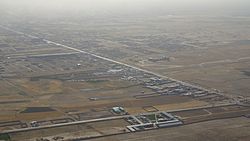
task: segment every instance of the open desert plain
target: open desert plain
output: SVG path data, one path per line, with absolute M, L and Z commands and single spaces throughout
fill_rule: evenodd
M 162 0 L 150 0 L 144 3 L 140 0 L 135 0 L 135 2 L 118 0 L 103 0 L 108 2 L 81 0 L 46 1 L 38 0 L 24 0 L 20 2 L 0 0 L 0 141 L 80 141 L 84 140 L 97 141 L 228 141 L 250 141 L 250 21 L 249 2 L 241 0 L 239 5 L 229 1 L 228 7 L 216 2 L 207 7 L 205 1 L 196 3 L 194 9 L 187 8 L 192 4 L 182 3 L 186 9 L 176 3 L 166 2 Z M 197 0 L 186 0 L 193 3 Z M 171 3 L 176 9 L 170 8 Z

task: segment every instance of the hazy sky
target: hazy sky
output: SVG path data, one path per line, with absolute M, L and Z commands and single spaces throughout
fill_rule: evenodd
M 122 13 L 123 14 L 148 14 L 152 13 L 159 14 L 194 14 L 215 14 L 250 15 L 250 0 L 0 0 L 0 9 L 16 10 L 34 12 L 58 12 L 83 12 L 82 14 L 92 13 L 97 14 L 109 13 L 112 14 Z

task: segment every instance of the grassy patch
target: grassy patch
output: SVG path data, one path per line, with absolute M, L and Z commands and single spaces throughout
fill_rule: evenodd
M 154 121 L 156 121 L 155 114 L 151 114 L 153 115 L 148 115 L 146 116 L 149 120 Z

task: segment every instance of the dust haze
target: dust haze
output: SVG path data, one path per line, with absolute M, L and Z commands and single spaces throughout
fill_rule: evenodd
M 250 14 L 249 9 L 250 1 L 246 0 L 17 0 L 0 0 L 0 9 L 3 10 L 2 14 L 6 13 L 6 11 L 10 13 L 13 12 L 16 14 L 32 14 L 42 16 L 59 16 L 62 14 L 67 15 L 90 16 L 134 16 L 138 17 L 143 16 L 153 16 L 172 15 L 224 15 L 243 16 L 247 16 Z
M 196 140 L 205 141 L 211 140 L 220 141 L 249 141 L 250 133 L 250 12 L 250 0 L 0 0 L 0 141 L 74 141 L 79 140 L 102 141 L 116 140 L 123 141 L 131 140 L 138 141 L 163 141 L 167 140 L 190 141 Z

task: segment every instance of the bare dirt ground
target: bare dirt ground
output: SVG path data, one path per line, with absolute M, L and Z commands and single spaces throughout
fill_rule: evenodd
M 236 96 L 244 96 L 248 97 L 250 89 L 249 90 L 250 76 L 243 72 L 248 71 L 250 67 L 250 60 L 249 56 L 250 52 L 250 45 L 244 46 L 240 46 L 235 47 L 225 46 L 217 48 L 213 48 L 204 50 L 199 50 L 187 53 L 185 52 L 175 55 L 174 55 L 176 60 L 174 60 L 169 64 L 173 64 L 177 66 L 173 66 L 161 63 L 154 64 L 145 67 L 147 68 L 177 79 L 202 86 L 202 87 L 211 88 L 219 90 L 225 94 Z M 185 59 L 185 62 L 180 61 Z M 157 64 L 160 66 L 158 68 Z
M 148 131 L 129 134 L 112 136 L 111 137 L 107 137 L 95 139 L 91 140 L 94 141 L 108 141 L 106 140 L 113 141 L 164 141 L 168 140 L 173 141 L 201 141 L 199 140 L 208 141 L 240 141 L 248 141 L 250 137 L 250 132 L 249 134 L 250 127 L 250 123 L 249 119 L 241 117 L 241 118 L 228 119 L 222 120 L 217 120 L 194 124 L 171 128 Z M 239 131 L 240 132 L 235 132 L 235 131 Z
M 0 59 L 1 63 L 0 70 L 0 99 L 0 121 L 13 121 L 18 120 L 28 123 L 34 120 L 50 120 L 58 118 L 76 118 L 79 114 L 84 119 L 98 118 L 104 116 L 112 116 L 110 109 L 115 106 L 122 106 L 131 114 L 146 112 L 143 107 L 152 106 L 159 110 L 172 110 L 205 106 L 213 102 L 185 96 L 159 96 L 143 98 L 137 98 L 136 95 L 144 93 L 152 93 L 153 91 L 142 84 L 124 78 L 134 77 L 145 78 L 145 74 L 140 73 L 126 69 L 122 75 L 118 75 L 119 69 L 124 68 L 116 64 L 102 60 L 86 54 L 73 53 L 78 49 L 123 62 L 171 77 L 210 89 L 216 89 L 229 96 L 237 97 L 242 96 L 249 97 L 249 90 L 250 46 L 249 18 L 224 18 L 172 16 L 168 17 L 129 19 L 118 20 L 118 22 L 102 20 L 98 21 L 72 20 L 59 19 L 50 21 L 44 19 L 34 18 L 28 23 L 22 19 L 8 21 L 8 17 L 3 17 L 0 23 L 12 29 L 70 46 L 74 48 L 74 50 L 46 42 L 42 40 L 35 40 L 29 37 L 1 28 L 0 45 Z M 241 117 L 232 119 L 218 120 L 188 125 L 180 127 L 150 131 L 124 135 L 101 138 L 95 140 L 139 140 L 179 140 L 198 140 L 216 140 L 220 141 L 233 140 L 249 141 L 249 119 Z M 49 130 L 48 136 L 68 132 L 76 131 L 75 136 L 101 135 L 113 132 L 122 132 L 122 127 L 127 124 L 121 121 L 113 123 L 106 129 L 106 123 L 94 125 L 63 128 L 59 130 Z M 195 121 L 199 121 L 201 117 L 195 117 L 196 114 L 209 121 L 208 111 L 203 112 L 183 113 L 179 116 L 190 116 Z M 48 107 L 56 110 L 48 112 L 21 113 L 34 105 L 38 107 Z M 218 113 L 221 109 L 213 109 L 209 112 Z M 118 74 L 109 74 L 111 70 L 118 71 Z M 17 135 L 15 139 L 26 137 L 25 135 Z M 80 128 L 84 132 L 76 132 Z M 35 138 L 37 134 L 32 134 Z M 38 132 L 39 136 L 43 136 Z

